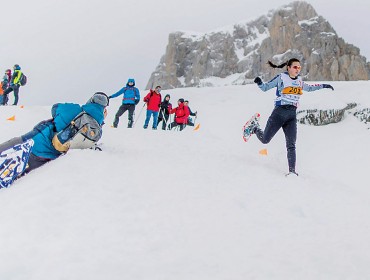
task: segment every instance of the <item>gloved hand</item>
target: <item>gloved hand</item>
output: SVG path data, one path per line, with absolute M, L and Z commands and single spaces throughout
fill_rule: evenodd
M 335 89 L 329 84 L 322 84 L 323 88 L 329 88 L 333 90 Z
M 138 104 L 140 100 L 139 99 L 135 99 L 135 105 L 137 105 Z
M 111 99 L 112 97 L 113 96 L 108 96 L 108 99 Z
M 254 83 L 258 84 L 256 85 L 261 85 L 263 83 L 260 77 L 256 77 L 254 80 Z

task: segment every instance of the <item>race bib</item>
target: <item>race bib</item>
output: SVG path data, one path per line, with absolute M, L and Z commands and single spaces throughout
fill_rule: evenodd
M 303 94 L 302 89 L 301 87 L 296 87 L 290 86 L 292 87 L 285 87 L 282 91 L 283 94 L 290 94 L 297 95 L 301 95 Z

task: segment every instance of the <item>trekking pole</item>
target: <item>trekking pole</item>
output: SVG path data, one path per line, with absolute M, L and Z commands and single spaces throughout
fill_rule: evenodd
M 166 123 L 166 130 L 172 130 L 168 128 L 168 127 L 172 122 L 171 121 L 171 114 L 169 114 L 169 117 Z M 168 126 L 167 127 L 167 124 L 168 122 Z
M 164 108 L 162 112 L 163 120 L 162 120 L 165 124 L 165 130 L 167 130 L 167 122 L 170 117 L 170 114 L 168 119 L 165 118 L 165 112 Z
M 195 126 L 195 122 L 196 124 L 197 114 L 194 119 L 194 129 L 192 130 L 198 130 L 200 128 L 200 124 L 196 125 Z
M 145 102 L 139 113 L 133 124 L 133 128 L 134 127 L 140 116 L 142 112 L 144 107 L 145 107 L 146 103 Z

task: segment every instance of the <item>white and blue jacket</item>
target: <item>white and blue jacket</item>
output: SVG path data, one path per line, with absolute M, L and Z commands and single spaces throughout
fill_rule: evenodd
M 275 77 L 271 80 L 269 82 L 258 85 L 262 91 L 267 91 L 272 88 L 276 87 L 276 93 L 275 106 L 292 105 L 298 107 L 300 96 L 304 93 L 301 91 L 306 91 L 310 92 L 324 88 L 322 84 L 309 85 L 303 82 L 300 75 L 295 78 L 291 78 L 287 72 L 283 72 Z

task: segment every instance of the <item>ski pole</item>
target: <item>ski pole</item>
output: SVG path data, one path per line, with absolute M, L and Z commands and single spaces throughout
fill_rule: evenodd
M 163 118 L 163 120 L 162 120 L 165 124 L 165 130 L 167 130 L 167 123 L 168 119 L 165 118 L 165 110 L 164 108 L 162 112 Z M 170 114 L 169 117 L 170 119 Z
M 134 127 L 140 116 L 143 110 L 143 109 L 146 105 L 146 104 L 145 102 L 139 113 L 133 124 L 133 128 Z

